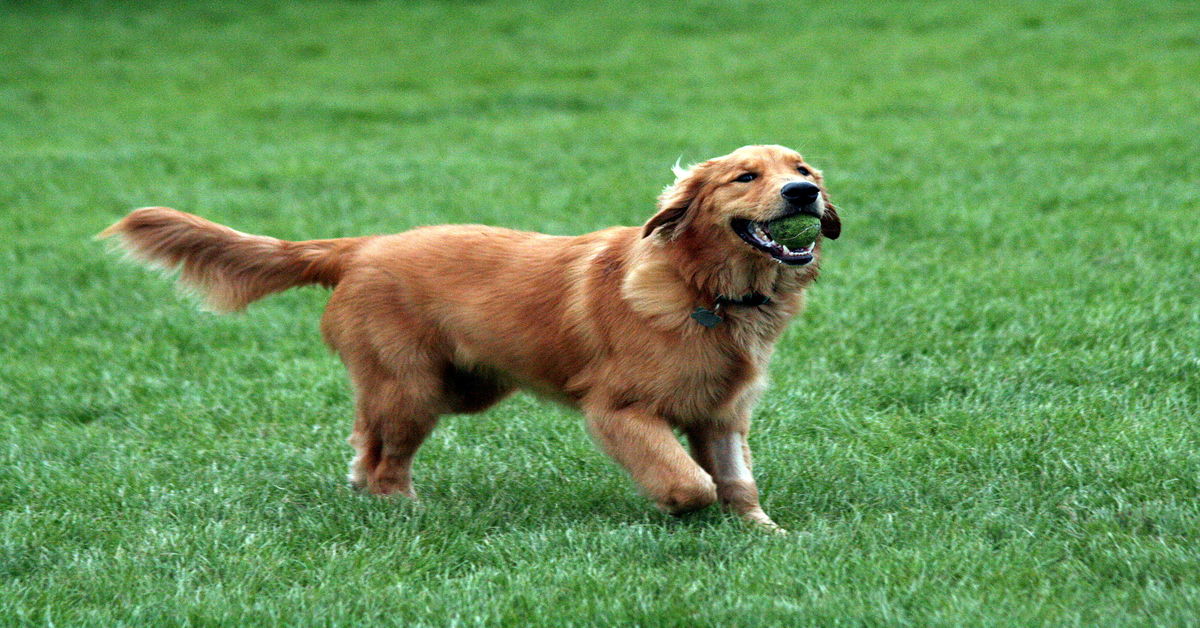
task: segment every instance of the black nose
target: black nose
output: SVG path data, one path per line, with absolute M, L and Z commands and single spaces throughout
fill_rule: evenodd
M 811 182 L 803 181 L 801 182 L 792 182 L 787 184 L 782 187 L 780 192 L 782 197 L 791 204 L 801 206 L 810 204 L 818 198 L 819 192 L 819 187 Z

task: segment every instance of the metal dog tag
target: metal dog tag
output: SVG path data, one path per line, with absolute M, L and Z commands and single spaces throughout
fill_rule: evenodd
M 697 307 L 690 316 L 707 329 L 714 327 L 722 322 L 723 318 L 712 311 L 702 307 Z

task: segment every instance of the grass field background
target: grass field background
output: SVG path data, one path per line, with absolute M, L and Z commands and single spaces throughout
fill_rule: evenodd
M 0 624 L 591 624 L 696 625 L 813 624 L 1194 624 L 1200 621 L 1200 69 L 1200 5 L 1194 2 L 846 3 L 803 3 L 128 3 L 0 4 Z M 203 314 L 159 277 L 110 256 L 90 237 L 132 207 L 165 204 L 253 232 L 295 239 L 391 232 L 438 222 L 477 222 L 565 234 L 645 221 L 675 159 L 700 160 L 749 143 L 786 143 L 824 170 L 845 222 L 805 314 L 783 338 L 751 438 L 766 510 L 794 534 L 769 538 L 716 511 L 680 520 L 659 515 L 590 443 L 576 414 L 525 395 L 480 416 L 448 418 L 418 456 L 418 505 L 359 496 L 343 484 L 352 407 L 341 365 L 323 349 L 316 325 L 326 294 L 308 289 L 277 296 L 234 318 Z

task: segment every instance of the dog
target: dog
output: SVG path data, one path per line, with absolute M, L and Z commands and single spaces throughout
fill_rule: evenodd
M 675 180 L 659 195 L 657 211 L 643 226 L 610 228 L 580 236 L 555 236 L 477 225 L 425 226 L 398 234 L 294 242 L 243 233 L 193 215 L 161 207 L 136 209 L 97 237 L 118 237 L 122 248 L 144 261 L 179 272 L 179 282 L 199 292 L 214 311 L 236 311 L 271 293 L 311 283 L 333 289 L 321 322 L 322 337 L 347 367 L 357 399 L 350 481 L 371 494 L 413 496 L 412 458 L 442 415 L 483 411 L 520 387 L 578 409 L 585 415 L 590 434 L 662 511 L 678 515 L 720 502 L 746 520 L 771 529 L 779 529 L 761 508 L 747 440 L 752 410 L 765 387 L 768 363 L 779 335 L 804 306 L 805 290 L 817 275 L 822 239 L 837 239 L 842 225 L 819 172 L 791 148 L 758 144 L 683 169 L 675 164 Z M 794 251 L 770 239 L 770 221 L 802 212 L 820 218 L 821 236 L 810 246 Z M 687 436 L 690 453 L 680 444 L 676 430 Z

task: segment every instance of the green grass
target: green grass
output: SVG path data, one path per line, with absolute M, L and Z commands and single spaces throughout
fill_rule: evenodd
M 1190 1 L 1047 3 L 718 3 L 578 3 L 0 4 L 0 624 L 341 624 L 946 625 L 1195 624 L 1200 621 L 1200 446 L 1200 5 Z M 419 504 L 374 500 L 343 485 L 352 404 L 340 364 L 322 347 L 316 325 L 326 294 L 310 289 L 275 297 L 234 318 L 202 314 L 158 277 L 108 255 L 89 237 L 134 206 L 166 204 L 249 231 L 293 239 L 388 232 L 439 222 L 478 222 L 564 234 L 645 221 L 676 157 L 694 161 L 758 141 L 793 145 L 825 171 L 845 222 L 805 314 L 782 339 L 751 438 L 766 510 L 795 534 L 769 538 L 716 511 L 677 521 L 657 514 L 590 442 L 573 412 L 521 395 L 480 416 L 448 418 L 418 457 Z

